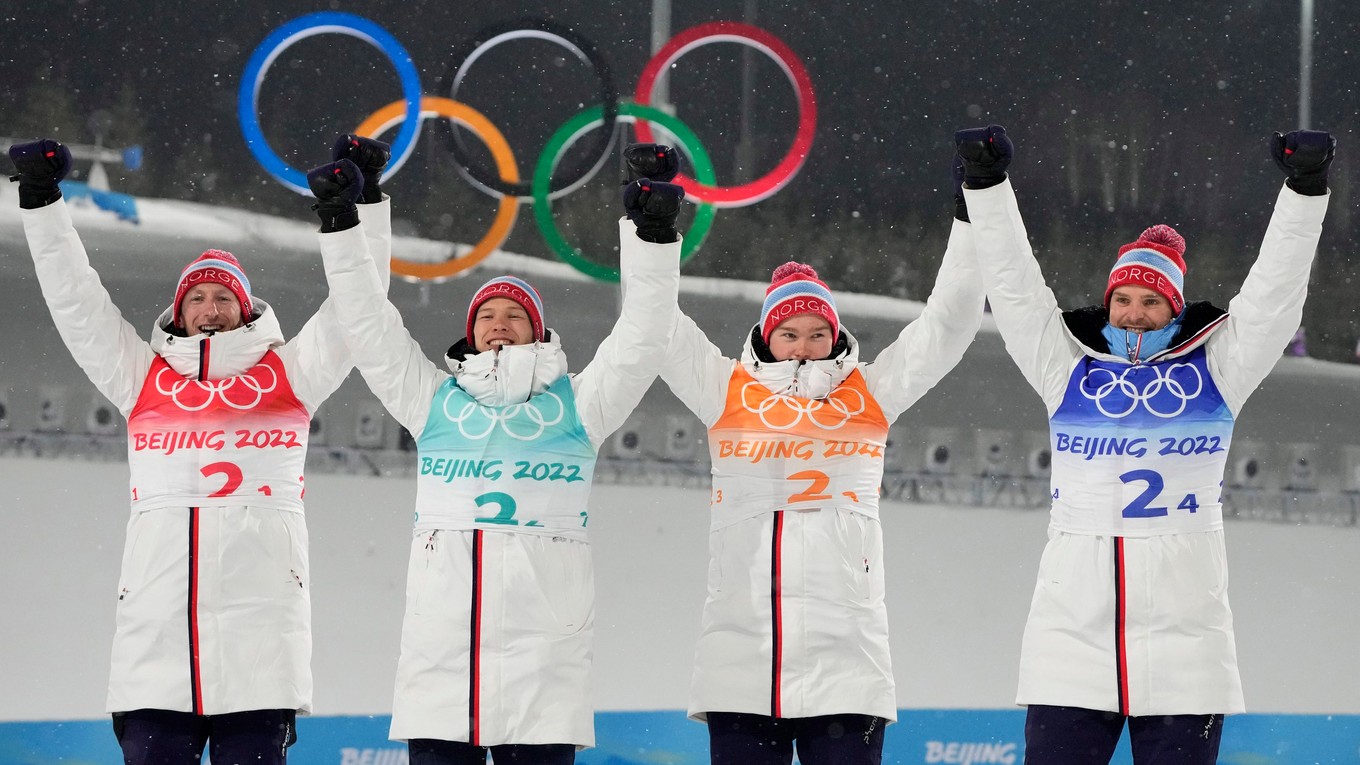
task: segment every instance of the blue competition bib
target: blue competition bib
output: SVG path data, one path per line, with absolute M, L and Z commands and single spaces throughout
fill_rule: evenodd
M 1075 533 L 1127 536 L 1146 536 L 1222 528 L 1221 489 L 1234 420 L 1207 368 L 1206 350 L 1202 345 L 1185 356 L 1138 365 L 1085 357 L 1074 366 L 1061 404 L 1050 419 L 1052 466 L 1052 527 Z

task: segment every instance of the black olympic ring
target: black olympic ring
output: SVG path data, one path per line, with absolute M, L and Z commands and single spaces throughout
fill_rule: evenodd
M 600 84 L 599 101 L 603 106 L 603 121 L 600 129 L 581 142 L 588 150 L 589 161 L 579 162 L 550 184 L 550 193 L 567 192 L 589 180 L 608 159 L 616 139 L 615 125 L 618 117 L 618 94 L 609 64 L 592 42 L 566 26 L 546 19 L 523 18 L 486 27 L 475 34 L 471 40 L 455 52 L 451 66 L 437 84 L 437 92 L 447 92 L 450 99 L 457 101 L 457 92 L 465 74 L 463 70 L 489 49 L 501 43 L 522 38 L 544 39 L 558 44 L 575 54 L 577 58 L 593 67 Z M 457 172 L 472 185 L 493 196 L 504 195 L 529 200 L 533 198 L 532 181 L 512 182 L 501 180 L 498 173 L 474 168 L 460 131 L 451 120 L 441 120 L 434 123 L 434 130 L 454 157 Z

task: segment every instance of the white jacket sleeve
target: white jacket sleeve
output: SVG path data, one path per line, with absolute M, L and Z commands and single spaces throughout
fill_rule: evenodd
M 999 331 L 1011 356 L 1028 382 L 1041 395 L 1050 416 L 1060 404 L 1072 366 L 1084 353 L 1078 344 L 1067 334 L 1054 293 L 1046 284 L 1030 245 L 1011 184 L 1008 179 L 997 186 L 979 190 L 963 189 L 972 225 L 975 247 L 986 293 Z
M 628 417 L 654 381 L 660 369 L 677 306 L 681 241 L 668 244 L 649 243 L 638 238 L 633 224 L 626 217 L 619 220 L 622 303 L 620 316 L 588 365 L 572 379 L 573 390 L 584 428 L 597 449 Z
M 1224 326 L 1210 337 L 1206 350 L 1209 367 L 1231 411 L 1236 415 L 1246 400 L 1273 368 L 1300 325 L 1312 263 L 1320 237 L 1330 194 L 1319 196 L 1303 196 L 1285 186 L 1280 192 L 1258 256 L 1239 293 L 1229 304 L 1229 315 Z
M 385 296 L 378 272 L 372 265 L 363 224 L 345 231 L 318 234 L 332 301 L 342 318 L 334 324 L 352 350 L 354 361 L 370 388 L 392 416 L 416 438 L 420 436 L 427 419 L 433 395 L 447 376 L 427 358 L 406 329 L 398 311 Z
M 385 296 L 390 290 L 392 241 L 391 203 L 389 195 L 384 194 L 382 202 L 358 205 L 359 215 L 365 231 L 370 255 L 378 271 L 382 290 Z
M 982 283 L 973 244 L 970 224 L 955 220 L 935 284 L 921 314 L 903 329 L 898 338 L 880 353 L 873 363 L 864 367 L 866 383 L 891 424 L 955 367 L 974 338 L 982 320 L 984 299 Z
M 73 225 L 65 201 L 59 200 L 42 208 L 21 210 L 21 216 L 40 287 L 63 342 L 97 389 L 126 417 L 134 406 L 155 354 L 149 345 L 123 317 L 89 263 L 86 251 Z
M 355 364 L 342 332 L 338 330 L 341 313 L 337 311 L 333 298 L 328 297 L 295 337 L 277 351 L 284 365 L 295 393 L 310 413 L 315 413 L 320 406 L 343 382 Z M 363 229 L 368 245 L 368 249 L 385 295 L 390 284 L 391 236 L 390 201 L 386 196 L 382 202 L 359 206 Z
M 676 397 L 697 416 L 706 428 L 715 423 L 724 411 L 728 389 L 734 369 L 735 360 L 725 357 L 717 346 L 712 343 L 690 317 L 677 310 L 675 324 L 670 334 L 670 340 L 660 375 Z

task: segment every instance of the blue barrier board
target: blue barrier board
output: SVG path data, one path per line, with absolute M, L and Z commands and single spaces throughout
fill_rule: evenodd
M 889 726 L 885 735 L 884 765 L 1017 765 L 1023 762 L 1023 710 L 914 710 L 900 710 L 900 722 Z M 1246 714 L 1227 718 L 1218 762 L 1228 765 L 1335 765 L 1360 763 L 1360 715 L 1280 715 Z M 702 765 L 708 762 L 706 728 L 687 719 L 681 710 L 638 712 L 601 712 L 596 715 L 597 747 L 577 753 L 577 765 Z M 7 765 L 120 765 L 121 757 L 108 719 L 0 723 L 0 763 Z M 309 717 L 298 720 L 299 742 L 289 751 L 289 765 L 407 765 L 406 746 L 387 740 L 389 716 L 367 717 Z M 1123 739 L 1112 761 L 1113 765 L 1132 765 L 1127 738 Z

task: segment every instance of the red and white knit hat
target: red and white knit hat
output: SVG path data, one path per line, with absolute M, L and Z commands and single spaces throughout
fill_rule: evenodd
M 222 250 L 210 249 L 186 266 L 182 272 L 177 285 L 173 305 L 173 319 L 175 327 L 183 327 L 182 303 L 188 290 L 199 284 L 210 283 L 220 284 L 232 292 L 240 305 L 242 323 L 253 320 L 253 309 L 250 284 L 239 262 L 233 254 Z
M 762 338 L 768 343 L 772 333 L 779 324 L 793 316 L 804 314 L 818 315 L 830 324 L 833 340 L 840 335 L 838 315 L 830 289 L 819 278 L 816 272 L 811 266 L 791 261 L 776 268 L 771 277 L 771 283 L 767 290 L 760 317 Z
M 1141 287 L 1155 291 L 1167 299 L 1175 315 L 1179 315 L 1184 307 L 1183 287 L 1186 265 L 1183 257 L 1186 246 L 1185 240 L 1170 225 L 1158 224 L 1143 231 L 1135 242 L 1125 245 L 1119 249 L 1119 256 L 1110 273 L 1103 304 L 1108 308 L 1112 292 L 1118 287 L 1128 285 Z
M 491 298 L 504 298 L 512 300 L 524 308 L 531 323 L 534 341 L 543 342 L 545 338 L 544 312 L 541 298 L 535 289 L 525 281 L 513 276 L 506 275 L 494 278 L 484 284 L 474 295 L 469 306 L 466 323 L 466 337 L 471 343 L 477 310 L 482 304 Z

